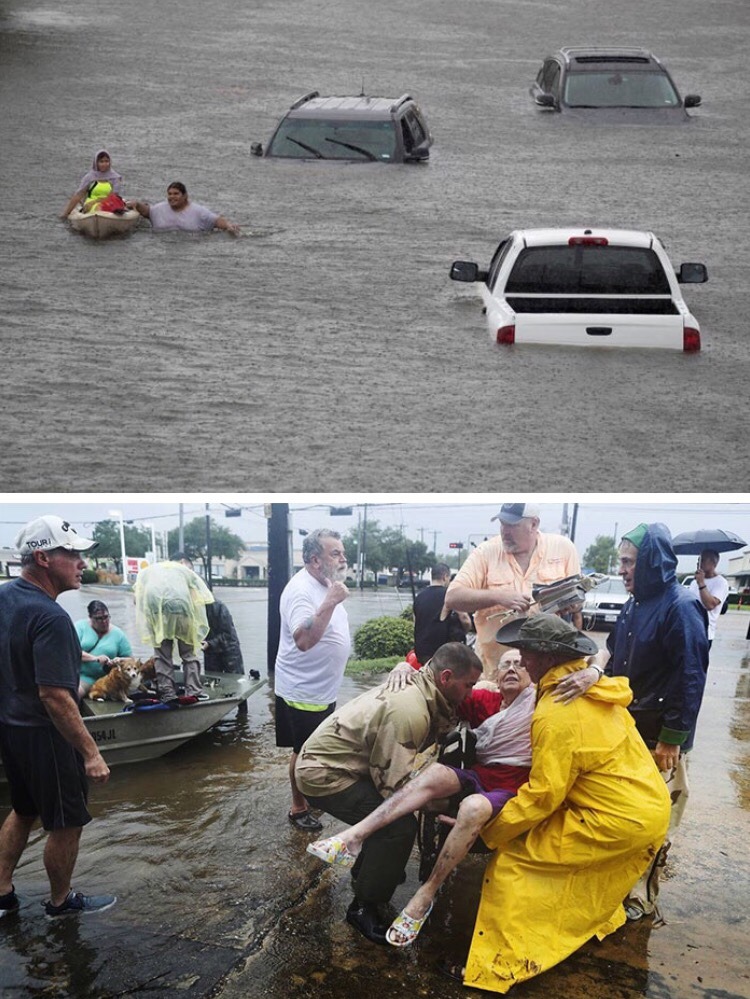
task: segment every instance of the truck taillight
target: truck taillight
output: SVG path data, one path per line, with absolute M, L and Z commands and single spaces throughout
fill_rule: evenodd
M 514 344 L 515 340 L 515 325 L 512 324 L 501 327 L 497 330 L 497 344 Z
M 580 236 L 569 237 L 568 244 L 570 246 L 608 246 L 608 239 L 605 237 Z
M 700 331 L 694 328 L 685 327 L 683 331 L 683 352 L 697 352 L 701 350 Z

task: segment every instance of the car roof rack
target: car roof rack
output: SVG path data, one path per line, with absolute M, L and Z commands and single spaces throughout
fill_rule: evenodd
M 403 104 L 408 101 L 411 101 L 412 99 L 411 95 L 405 93 L 396 100 L 391 106 L 390 111 L 394 112 Z
M 319 96 L 319 91 L 313 90 L 302 96 L 293 103 L 290 106 L 289 110 L 297 109 L 305 103 Z

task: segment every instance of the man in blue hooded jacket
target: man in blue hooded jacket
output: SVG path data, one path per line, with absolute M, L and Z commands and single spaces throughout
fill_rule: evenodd
M 631 598 L 624 606 L 599 661 L 609 675 L 628 677 L 634 696 L 629 709 L 667 784 L 673 801 L 669 835 L 673 833 L 679 823 L 689 793 L 685 753 L 691 748 L 708 666 L 707 614 L 701 603 L 676 581 L 677 558 L 672 548 L 670 532 L 664 524 L 641 524 L 623 536 L 619 549 L 619 573 Z M 659 870 L 664 864 L 670 843 L 668 839 L 643 879 L 632 891 L 626 907 L 629 918 L 634 919 L 655 911 Z

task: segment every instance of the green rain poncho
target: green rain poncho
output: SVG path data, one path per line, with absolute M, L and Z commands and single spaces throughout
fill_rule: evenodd
M 181 639 L 197 651 L 209 630 L 205 606 L 214 602 L 214 597 L 202 579 L 192 570 L 180 563 L 168 561 L 155 564 L 139 572 L 134 589 L 136 604 L 136 625 L 141 639 L 156 649 L 164 639 Z

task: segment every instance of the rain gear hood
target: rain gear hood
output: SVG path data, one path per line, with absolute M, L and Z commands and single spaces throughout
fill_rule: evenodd
M 209 632 L 205 606 L 215 601 L 213 595 L 204 582 L 194 571 L 179 563 L 167 561 L 158 563 L 140 571 L 134 589 L 136 604 L 136 623 L 141 639 L 156 649 L 166 639 L 180 639 L 197 651 Z
M 701 603 L 676 580 L 677 558 L 672 548 L 670 532 L 664 524 L 655 523 L 648 526 L 638 547 L 631 598 L 625 605 L 607 642 L 611 657 L 606 671 L 616 676 L 628 676 L 634 696 L 631 709 L 639 731 L 647 744 L 653 748 L 658 741 L 689 749 L 692 744 L 695 726 L 703 694 L 708 662 L 707 614 Z

